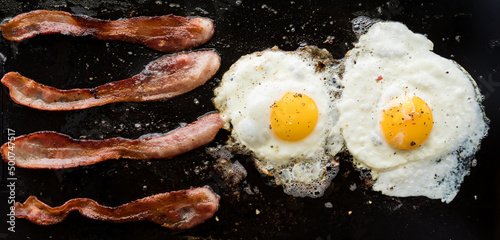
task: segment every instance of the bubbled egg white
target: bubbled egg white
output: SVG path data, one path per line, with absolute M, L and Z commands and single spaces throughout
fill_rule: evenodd
M 230 144 L 251 152 L 259 169 L 265 174 L 274 175 L 277 183 L 283 186 L 285 193 L 295 196 L 320 197 L 338 171 L 338 161 L 333 157 L 344 147 L 337 122 L 338 118 L 338 111 L 336 107 L 336 99 L 340 91 L 336 83 L 336 66 L 330 54 L 324 50 L 310 47 L 288 52 L 275 48 L 242 56 L 224 75 L 220 85 L 215 90 L 214 104 L 226 122 L 225 128 L 232 131 Z M 314 113 L 299 109 L 284 117 L 297 121 L 292 130 L 286 129 L 280 132 L 271 121 L 278 121 L 273 113 L 273 108 L 287 108 L 287 104 L 297 103 L 299 108 L 305 105 L 306 98 L 308 104 L 315 105 Z M 297 132 L 304 132 L 295 140 L 292 135 Z M 290 138 L 280 137 L 281 133 Z M 291 120 L 285 124 L 292 124 Z

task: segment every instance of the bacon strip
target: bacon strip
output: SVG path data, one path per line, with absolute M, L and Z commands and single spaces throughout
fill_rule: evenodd
M 15 202 L 15 216 L 19 218 L 25 218 L 34 223 L 40 225 L 50 225 L 59 223 L 65 219 L 68 214 L 72 211 L 78 210 L 82 216 L 96 220 L 107 221 L 119 223 L 124 222 L 148 220 L 173 230 L 182 230 L 191 228 L 211 218 L 218 209 L 219 203 L 219 196 L 207 187 L 203 187 L 163 193 L 147 197 L 116 207 L 110 207 L 99 205 L 96 201 L 86 198 L 78 198 L 69 200 L 61 206 L 57 207 L 52 207 L 40 201 L 35 197 L 31 196 L 23 203 Z
M 62 169 L 89 165 L 110 159 L 117 159 L 121 158 L 132 159 L 161 159 L 170 158 L 192 150 L 208 143 L 214 138 L 224 123 L 220 115 L 216 113 L 212 113 L 201 118 L 193 123 L 165 135 L 146 136 L 133 140 L 121 138 L 113 138 L 102 140 L 81 140 L 73 139 L 66 135 L 54 132 L 38 132 L 26 135 L 20 136 L 2 145 L 1 152 L 4 161 L 8 162 L 9 156 L 16 156 L 9 159 L 14 161 L 16 167 L 39 169 Z
M 211 20 L 204 18 L 192 18 L 170 15 L 151 17 L 137 17 L 113 21 L 97 19 L 82 15 L 76 15 L 60 11 L 38 10 L 31 12 L 20 14 L 5 24 L 1 26 L 3 36 L 8 40 L 13 41 L 21 41 L 38 35 L 53 34 L 59 34 L 75 36 L 90 36 L 102 40 L 117 40 L 130 42 L 145 45 L 150 48 L 160 51 L 174 52 L 189 49 L 200 45 L 210 40 L 214 32 L 214 26 Z
M 82 89 L 62 90 L 40 84 L 15 72 L 9 72 L 2 78 L 1 82 L 9 88 L 11 98 L 18 103 L 33 108 L 43 110 L 57 111 L 83 109 L 115 102 L 133 101 L 131 102 L 151 101 L 171 98 L 187 92 L 203 84 L 215 74 L 220 65 L 220 58 L 214 51 L 198 51 L 181 54 L 168 55 L 148 64 L 146 68 L 140 73 L 128 79 L 105 84 L 92 89 Z

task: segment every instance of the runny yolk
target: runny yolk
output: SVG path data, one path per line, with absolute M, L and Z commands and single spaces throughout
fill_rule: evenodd
M 277 137 L 286 141 L 298 141 L 307 137 L 314 129 L 317 123 L 318 117 L 318 110 L 316 104 L 313 99 L 304 94 L 298 93 L 288 92 L 278 101 L 273 104 L 271 114 L 271 128 Z
M 411 98 L 405 95 L 405 96 L 391 99 L 383 111 L 380 123 L 383 134 L 387 143 L 394 148 L 402 150 L 412 150 L 421 146 L 427 139 L 433 127 L 433 119 L 431 110 L 425 101 L 420 98 L 415 96 Z

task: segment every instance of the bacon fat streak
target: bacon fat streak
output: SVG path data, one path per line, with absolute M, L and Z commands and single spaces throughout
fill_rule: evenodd
M 96 220 L 107 221 L 119 223 L 123 222 L 147 220 L 156 223 L 173 230 L 182 230 L 191 228 L 211 218 L 218 209 L 219 203 L 219 196 L 207 187 L 202 187 L 159 194 L 147 197 L 116 207 L 109 207 L 100 205 L 92 199 L 82 198 L 71 199 L 59 207 L 52 207 L 42 202 L 35 197 L 31 196 L 23 203 L 19 202 L 15 203 L 15 216 L 19 218 L 25 218 L 34 223 L 40 225 L 50 225 L 58 223 L 64 220 L 71 211 L 79 211 L 82 216 Z
M 213 36 L 214 30 L 214 26 L 211 20 L 204 18 L 193 18 L 170 15 L 150 17 L 137 17 L 119 20 L 103 20 L 81 15 L 76 15 L 60 11 L 37 10 L 17 15 L 1 27 L 4 38 L 11 41 L 20 41 L 31 38 L 37 35 L 54 34 L 59 34 L 75 36 L 90 36 L 102 40 L 117 40 L 146 45 L 148 47 L 160 51 L 174 52 L 193 48 L 206 42 Z
M 121 138 L 113 138 L 101 140 L 78 140 L 57 132 L 38 132 L 17 137 L 10 142 L 5 143 L 1 148 L 1 153 L 5 162 L 9 161 L 9 156 L 15 156 L 14 160 L 15 166 L 24 168 L 43 169 L 63 169 L 94 164 L 105 160 L 122 158 L 131 159 L 159 159 L 170 158 L 192 150 L 206 144 L 214 139 L 219 130 L 224 124 L 219 114 L 213 112 L 188 125 L 165 135 L 144 137 L 133 140 Z
M 83 89 L 61 90 L 38 83 L 31 79 L 27 78 L 16 72 L 9 72 L 0 81 L 9 88 L 11 98 L 18 103 L 33 108 L 42 110 L 59 111 L 83 109 L 115 102 L 134 102 L 151 101 L 171 98 L 185 93 L 203 84 L 216 73 L 220 65 L 220 58 L 214 51 L 197 51 L 188 53 L 168 55 L 150 63 L 142 72 L 128 79 L 109 83 L 90 89 Z

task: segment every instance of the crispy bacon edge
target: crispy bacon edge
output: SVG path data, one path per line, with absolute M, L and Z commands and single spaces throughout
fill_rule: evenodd
M 15 216 L 19 218 L 24 218 L 38 225 L 50 225 L 59 223 L 65 219 L 70 212 L 77 211 L 83 216 L 91 219 L 119 223 L 124 222 L 148 220 L 175 231 L 189 229 L 194 227 L 204 222 L 212 217 L 218 209 L 220 197 L 208 187 L 202 187 L 185 190 L 175 191 L 153 195 L 116 207 L 112 207 L 102 206 L 92 199 L 84 198 L 71 199 L 59 207 L 52 207 L 42 202 L 32 195 L 23 203 L 17 202 L 14 204 L 15 210 Z
M 142 72 L 128 79 L 112 82 L 90 89 L 81 89 L 61 90 L 38 83 L 15 72 L 9 72 L 1 79 L 2 83 L 9 88 L 11 98 L 18 104 L 41 110 L 62 111 L 83 109 L 118 102 L 132 101 L 133 102 L 152 101 L 172 98 L 192 90 L 202 85 L 216 73 L 220 65 L 220 58 L 217 53 L 209 50 L 167 55 L 148 64 Z
M 57 132 L 38 132 L 13 138 L 15 139 L 2 145 L 1 149 L 1 154 L 4 161 L 9 162 L 9 156 L 15 156 L 14 161 L 15 166 L 23 168 L 42 169 L 63 169 L 89 165 L 110 159 L 168 159 L 195 149 L 208 143 L 214 139 L 224 122 L 218 113 L 212 113 L 202 117 L 198 120 L 184 127 L 179 128 L 165 135 L 151 135 L 133 140 L 121 138 L 113 138 L 101 140 L 78 140 Z
M 30 12 L 19 14 L 5 24 L 1 25 L 2 33 L 5 39 L 12 41 L 22 41 L 33 37 L 37 35 L 58 34 L 77 36 L 90 36 L 102 40 L 117 40 L 141 44 L 158 51 L 173 52 L 185 50 L 199 46 L 210 40 L 214 33 L 214 24 L 210 19 L 198 17 L 186 17 L 169 15 L 150 17 L 138 17 L 116 20 L 103 20 L 82 15 L 77 15 L 62 11 L 36 10 Z

